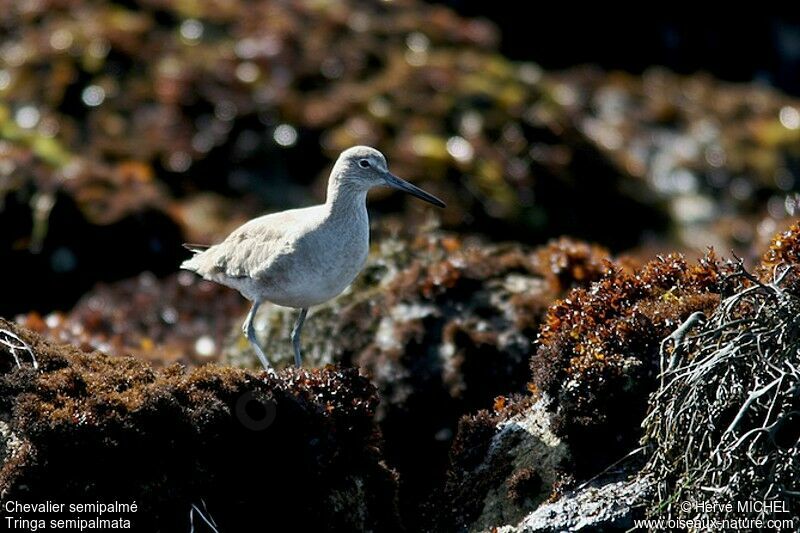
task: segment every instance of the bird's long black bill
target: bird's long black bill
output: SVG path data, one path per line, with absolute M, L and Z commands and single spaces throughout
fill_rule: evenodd
M 440 207 L 446 207 L 446 205 L 443 201 L 410 183 L 390 173 L 386 173 L 386 183 L 389 186 L 410 194 L 425 201 Z

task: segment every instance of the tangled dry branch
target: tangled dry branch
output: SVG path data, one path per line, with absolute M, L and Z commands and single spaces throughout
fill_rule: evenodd
M 205 525 L 214 533 L 219 533 L 218 525 L 208 510 L 205 501 L 201 499 L 202 509 L 196 504 L 192 502 L 189 513 L 190 531 L 189 533 L 195 533 L 194 517 L 196 513 L 202 520 Z
M 6 329 L 0 329 L 0 346 L 6 349 L 12 357 L 17 367 L 21 367 L 22 363 L 21 364 L 20 353 L 27 353 L 34 368 L 38 369 L 38 363 L 32 350 L 28 344 L 12 332 Z
M 761 500 L 784 501 L 796 516 L 800 506 L 800 342 L 800 298 L 788 289 L 787 279 L 797 276 L 796 267 L 782 266 L 775 269 L 771 283 L 763 283 L 740 265 L 732 275 L 740 279 L 742 288 L 725 300 L 709 318 L 697 312 L 663 342 L 661 348 L 661 386 L 651 397 L 649 412 L 643 423 L 645 444 L 651 454 L 642 474 L 655 480 L 656 497 L 650 513 L 658 516 L 694 519 L 711 518 L 696 504 L 685 513 L 678 504 L 682 502 L 731 502 Z M 754 517 L 767 518 L 767 509 L 754 513 Z M 714 518 L 723 518 L 715 510 Z

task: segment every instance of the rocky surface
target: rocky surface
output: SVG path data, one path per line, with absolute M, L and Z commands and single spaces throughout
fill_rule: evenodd
M 494 411 L 462 416 L 451 450 L 444 492 L 431 514 L 435 530 L 482 530 L 517 524 L 547 499 L 557 498 L 579 482 L 592 478 L 634 449 L 641 434 L 640 424 L 646 412 L 648 396 L 657 386 L 660 342 L 696 310 L 713 310 L 728 286 L 725 264 L 710 255 L 691 265 L 680 256 L 661 257 L 640 267 L 624 269 L 618 263 L 585 288 L 574 288 L 548 307 L 529 358 L 533 372 L 528 396 L 499 397 Z M 558 520 L 552 530 L 561 529 Z M 559 517 L 566 524 L 569 516 Z M 607 516 L 601 513 L 598 524 Z
M 378 422 L 386 441 L 382 458 L 399 473 L 399 515 L 409 528 L 481 531 L 503 526 L 515 531 L 624 528 L 638 511 L 641 486 L 613 480 L 575 489 L 576 484 L 609 465 L 633 447 L 649 391 L 654 389 L 660 343 L 687 315 L 699 309 L 709 314 L 731 287 L 731 266 L 710 255 L 692 264 L 677 256 L 659 258 L 641 267 L 628 260 L 612 260 L 606 250 L 563 238 L 536 249 L 517 245 L 491 245 L 436 231 L 411 241 L 384 235 L 371 257 L 367 271 L 351 291 L 310 318 L 305 347 L 311 364 L 330 362 L 361 368 L 377 386 L 363 415 Z M 161 382 L 184 412 L 205 419 L 205 411 L 191 403 L 197 380 L 217 395 L 217 384 L 244 393 L 237 380 L 260 382 L 244 371 L 209 367 L 187 373 L 174 366 L 155 371 L 137 360 L 111 358 L 70 348 L 67 355 L 40 357 L 44 378 L 27 368 L 13 370 L 12 358 L 6 357 L 8 397 L 33 402 L 25 427 L 62 432 L 61 415 L 91 421 L 88 436 L 124 431 L 85 407 L 84 391 L 97 391 L 98 409 L 105 414 L 105 392 L 118 387 L 116 361 L 124 361 L 122 396 L 134 383 L 156 381 L 152 393 L 162 399 Z M 140 324 L 120 332 L 115 345 L 125 346 L 146 333 L 178 352 L 190 337 L 163 323 L 163 308 L 177 305 L 179 322 L 203 327 L 219 309 L 198 316 L 186 302 L 206 294 L 210 304 L 232 310 L 243 303 L 229 290 L 230 304 L 212 286 L 193 279 L 143 277 L 99 290 L 49 332 L 69 338 L 67 324 L 79 324 L 89 313 L 131 305 L 146 311 Z M 322 412 L 350 404 L 346 391 L 364 381 L 350 373 L 327 369 L 310 373 L 286 370 L 280 375 L 302 389 L 304 380 L 321 380 L 315 398 L 339 387 L 333 404 L 326 400 Z M 280 333 L 295 316 L 267 306 L 259 318 L 260 330 L 278 364 L 287 364 L 290 353 L 288 339 Z M 796 258 L 797 227 L 776 236 L 758 271 L 766 282 L 784 264 Z M 0 429 L 7 443 L 2 451 L 9 465 L 28 464 L 28 454 L 41 450 L 13 419 Z M 224 359 L 248 366 L 256 363 L 236 332 Z M 564 373 L 552 396 L 537 373 L 526 397 L 529 361 L 535 371 Z M 92 334 L 99 339 L 125 321 L 100 311 Z M 233 520 L 213 506 L 211 496 L 202 496 L 218 521 Z M 127 398 L 115 398 L 115 413 L 131 411 Z M 352 501 L 354 492 L 324 496 L 332 502 Z M 37 353 L 50 353 L 52 348 L 28 335 Z M 108 453 L 115 453 L 115 439 L 98 445 Z M 45 410 L 36 411 L 42 395 L 49 399 Z M 618 360 L 610 348 L 637 360 Z M 150 354 L 163 363 L 170 359 L 156 350 Z M 360 494 L 365 485 L 355 480 L 350 488 Z M 27 316 L 28 322 L 40 321 L 48 332 L 48 320 Z M 225 329 L 237 331 L 240 314 Z M 214 414 L 208 424 L 226 424 Z M 394 480 L 389 470 L 383 470 L 384 480 Z M 494 411 L 477 411 L 492 404 Z M 592 434 L 591 441 L 575 437 Z M 796 283 L 791 273 L 785 282 Z
M 376 415 L 384 434 L 392 437 L 386 451 L 391 464 L 404 472 L 404 486 L 416 509 L 443 477 L 447 452 L 460 415 L 489 406 L 497 395 L 524 391 L 528 380 L 528 362 L 538 327 L 548 305 L 571 288 L 590 284 L 623 263 L 613 263 L 606 249 L 563 238 L 537 248 L 514 245 L 488 245 L 484 241 L 433 230 L 425 237 L 405 237 L 395 224 L 387 223 L 375 227 L 379 245 L 375 247 L 364 272 L 343 296 L 312 310 L 304 329 L 303 344 L 307 367 L 317 367 L 332 363 L 359 367 L 377 385 L 381 402 Z M 98 349 L 118 355 L 134 355 L 162 366 L 178 360 L 189 365 L 218 361 L 245 367 L 258 368 L 250 347 L 239 331 L 248 304 L 236 292 L 199 279 L 187 272 L 159 279 L 147 273 L 130 280 L 95 287 L 70 313 L 29 314 L 18 317 L 19 323 L 60 341 L 71 343 L 88 352 Z M 265 304 L 255 325 L 261 342 L 277 367 L 290 366 L 293 358 L 288 335 L 297 312 Z
M 646 479 L 637 479 L 630 481 L 610 481 L 604 484 L 594 484 L 585 488 L 565 494 L 554 502 L 547 503 L 539 507 L 518 523 L 514 525 L 500 527 L 493 530 L 499 533 L 547 533 L 583 531 L 589 532 L 628 531 L 634 528 L 634 519 L 644 517 L 644 508 L 652 488 Z
M 551 430 L 550 414 L 546 407 L 546 399 L 537 402 L 521 401 L 513 405 L 503 398 L 499 398 L 493 412 L 483 411 L 462 418 L 451 450 L 448 474 L 444 490 L 430 507 L 432 527 L 440 531 L 480 531 L 507 524 L 515 524 L 546 501 L 559 485 L 561 473 L 570 461 L 569 447 Z
M 737 262 L 723 262 L 710 255 L 691 265 L 678 256 L 659 258 L 629 273 L 614 270 L 586 289 L 576 288 L 549 308 L 540 332 L 538 349 L 531 359 L 533 371 L 532 396 L 499 397 L 492 412 L 484 411 L 461 418 L 451 452 L 446 487 L 432 514 L 436 530 L 521 531 L 626 530 L 649 509 L 656 518 L 664 513 L 661 503 L 701 497 L 687 495 L 687 483 L 701 471 L 707 474 L 709 449 L 689 437 L 701 430 L 685 431 L 689 420 L 713 420 L 704 424 L 710 438 L 719 438 L 740 407 L 727 411 L 716 403 L 744 402 L 755 386 L 743 387 L 735 380 L 750 381 L 753 375 L 765 375 L 761 383 L 780 375 L 789 383 L 796 378 L 794 371 L 778 372 L 779 363 L 767 364 L 758 360 L 768 356 L 780 361 L 793 356 L 783 343 L 791 343 L 798 282 L 797 263 L 800 226 L 795 225 L 775 236 L 752 276 Z M 763 453 L 767 467 L 750 471 L 741 458 L 740 472 L 714 472 L 715 479 L 735 479 L 720 490 L 760 490 L 765 493 L 792 489 L 791 474 L 795 468 L 790 442 L 798 432 L 791 410 L 797 406 L 789 387 L 778 390 L 750 409 L 766 409 L 779 420 L 764 430 L 782 443 L 748 448 L 748 453 Z M 719 353 L 737 353 L 746 349 L 757 350 L 753 335 L 759 335 L 758 356 L 736 359 L 737 364 L 697 365 L 687 361 L 687 368 L 706 370 L 708 377 L 684 379 L 683 389 L 662 391 L 657 378 L 671 352 L 684 359 L 689 345 L 700 358 L 703 352 L 688 340 L 689 328 L 679 328 L 691 314 L 701 317 L 694 330 L 718 333 L 703 350 L 711 350 L 724 335 L 736 339 Z M 681 466 L 690 451 L 695 461 L 706 461 L 695 471 L 682 473 L 686 482 L 678 483 L 667 470 Z M 668 398 L 681 398 L 698 387 L 707 394 L 678 408 L 662 405 Z M 635 453 L 643 419 L 648 410 L 648 451 Z M 735 317 L 759 312 L 748 329 L 742 331 Z M 706 382 L 720 378 L 720 374 L 740 376 L 725 379 L 725 385 L 705 387 Z M 773 284 L 779 278 L 781 289 L 759 289 L 759 283 Z M 747 289 L 748 302 L 735 303 L 741 290 Z M 637 475 L 647 457 L 651 458 L 645 474 Z M 692 412 L 702 400 L 715 404 Z M 706 325 L 704 317 L 723 317 Z M 719 323 L 728 320 L 730 333 Z M 717 465 L 732 458 L 715 458 Z M 527 498 L 519 498 L 518 484 Z M 661 491 L 653 504 L 656 487 Z M 776 290 L 776 298 L 765 294 Z
M 113 357 L 97 352 L 87 354 L 73 346 L 53 344 L 24 328 L 0 319 L 0 331 L 11 332 L 28 345 L 39 364 L 35 370 L 26 357 L 16 366 L 7 342 L 0 344 L 0 398 L 2 454 L 4 460 L 0 469 L 0 492 L 3 500 L 73 502 L 78 494 L 83 501 L 136 501 L 140 509 L 132 519 L 137 530 L 189 530 L 189 515 L 193 504 L 211 516 L 223 531 L 242 531 L 267 527 L 286 530 L 301 523 L 317 531 L 399 530 L 394 473 L 384 465 L 380 450 L 380 438 L 372 419 L 378 400 L 373 386 L 353 369 L 286 370 L 275 378 L 234 369 L 209 366 L 190 371 L 176 364 L 158 371 L 145 362 L 131 357 Z

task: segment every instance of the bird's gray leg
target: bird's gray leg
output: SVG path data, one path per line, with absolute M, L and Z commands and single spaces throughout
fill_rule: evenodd
M 261 303 L 258 301 L 254 301 L 252 306 L 242 327 L 242 329 L 257 355 L 265 370 L 271 373 L 274 372 L 271 366 L 259 344 L 258 344 L 253 323 L 256 313 Z
M 294 349 L 295 361 L 296 367 L 300 367 L 302 362 L 302 356 L 300 348 L 300 335 L 303 324 L 307 314 L 308 309 L 304 307 L 301 311 L 295 324 L 291 336 Z

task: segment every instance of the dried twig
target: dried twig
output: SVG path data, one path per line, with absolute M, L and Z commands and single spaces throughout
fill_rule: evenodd
M 194 517 L 196 513 L 210 529 L 215 533 L 219 533 L 218 526 L 211 515 L 207 508 L 205 501 L 201 498 L 202 510 L 194 503 L 191 504 L 189 515 L 190 527 L 190 533 L 195 533 Z
M 17 367 L 21 367 L 22 365 L 19 355 L 21 353 L 27 353 L 31 361 L 34 368 L 38 370 L 38 363 L 33 351 L 27 343 L 11 331 L 6 329 L 0 329 L 0 346 L 4 347 L 12 356 Z

